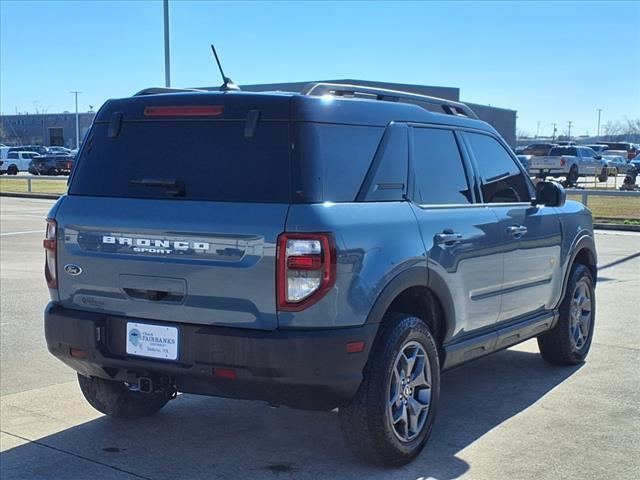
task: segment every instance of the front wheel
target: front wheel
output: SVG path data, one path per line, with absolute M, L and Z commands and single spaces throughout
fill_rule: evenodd
M 589 269 L 581 264 L 574 264 L 572 268 L 566 291 L 560 307 L 558 322 L 553 329 L 539 336 L 537 340 L 542 357 L 549 363 L 556 365 L 575 365 L 583 362 L 589 351 L 593 336 L 595 316 L 595 292 L 593 278 Z
M 161 409 L 171 399 L 164 392 L 144 393 L 133 391 L 123 382 L 108 380 L 96 377 L 89 377 L 78 374 L 78 380 L 82 393 L 89 404 L 94 408 L 104 414 L 120 418 L 134 419 L 150 415 Z
M 440 367 L 436 343 L 428 327 L 421 319 L 409 315 L 393 314 L 384 318 L 383 329 L 370 354 L 370 358 L 364 373 L 364 377 L 356 396 L 339 410 L 341 429 L 350 447 L 362 458 L 373 463 L 398 466 L 408 463 L 423 449 L 431 433 L 438 403 L 440 380 Z
M 13 165 L 10 165 L 7 171 L 8 176 L 9 175 L 17 175 L 18 171 L 18 170 L 17 166 Z

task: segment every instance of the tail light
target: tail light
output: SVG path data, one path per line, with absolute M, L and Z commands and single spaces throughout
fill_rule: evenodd
M 277 297 L 279 310 L 288 311 L 300 311 L 315 303 L 327 293 L 335 282 L 336 268 L 335 248 L 332 235 L 328 233 L 284 233 L 279 236 L 278 242 L 277 273 Z
M 55 220 L 47 219 L 46 233 L 43 242 L 43 246 L 45 250 L 45 277 L 49 288 L 57 289 L 57 269 L 56 265 L 57 249 L 57 224 Z
M 560 159 L 560 164 L 563 168 L 564 167 L 566 163 L 566 159 L 562 157 Z

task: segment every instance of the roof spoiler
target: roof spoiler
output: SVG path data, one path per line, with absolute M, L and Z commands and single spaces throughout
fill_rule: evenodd
M 373 99 L 380 101 L 386 101 L 413 104 L 424 108 L 428 110 L 424 105 L 433 105 L 441 108 L 444 113 L 449 115 L 464 116 L 469 118 L 478 119 L 478 117 L 470 107 L 463 103 L 440 98 L 401 91 L 380 88 L 376 87 L 334 83 L 312 83 L 305 88 L 301 93 L 304 95 L 317 96 L 330 95 L 344 97 L 355 97 Z
M 160 94 L 168 93 L 191 92 L 202 92 L 206 90 L 191 88 L 179 88 L 157 87 L 152 87 L 141 90 L 133 95 L 135 96 L 153 95 Z

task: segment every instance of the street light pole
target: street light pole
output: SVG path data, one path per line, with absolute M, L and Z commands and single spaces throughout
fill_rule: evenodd
M 169 88 L 171 84 L 170 77 L 170 61 L 169 38 L 169 9 L 168 0 L 163 0 L 164 20 L 164 45 L 165 67 L 165 87 Z
M 78 103 L 78 94 L 79 94 L 83 93 L 79 91 L 71 91 L 70 93 L 74 94 L 75 96 L 75 116 L 76 138 L 76 149 L 80 148 L 79 147 L 79 124 Z
M 602 109 L 597 109 L 598 114 L 597 127 L 597 139 L 600 140 L 600 133 L 601 115 Z
M 568 140 L 572 139 L 571 138 L 571 128 L 573 123 L 572 121 L 568 121 Z

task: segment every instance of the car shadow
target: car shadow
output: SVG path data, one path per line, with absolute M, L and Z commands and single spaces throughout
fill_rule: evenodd
M 71 453 L 74 457 L 93 462 L 101 468 L 112 469 L 115 478 L 127 478 L 125 472 L 147 479 L 200 478 L 303 477 L 314 478 L 363 478 L 388 477 L 392 471 L 365 463 L 352 457 L 341 435 L 336 412 L 309 412 L 267 407 L 264 403 L 181 395 L 153 417 L 132 421 L 126 421 L 102 417 L 1 453 L 2 469 L 7 478 L 49 478 L 53 468 L 60 468 L 59 451 Z M 410 464 L 393 471 L 397 478 L 433 478 L 442 480 L 456 478 L 469 470 L 469 465 L 457 456 L 459 452 L 502 423 L 526 409 L 577 371 L 579 367 L 560 368 L 547 366 L 538 354 L 517 350 L 507 350 L 443 374 L 440 407 L 434 431 L 426 449 Z M 42 454 L 43 446 L 50 450 L 57 450 L 56 456 Z M 69 470 L 76 468 L 69 462 Z

